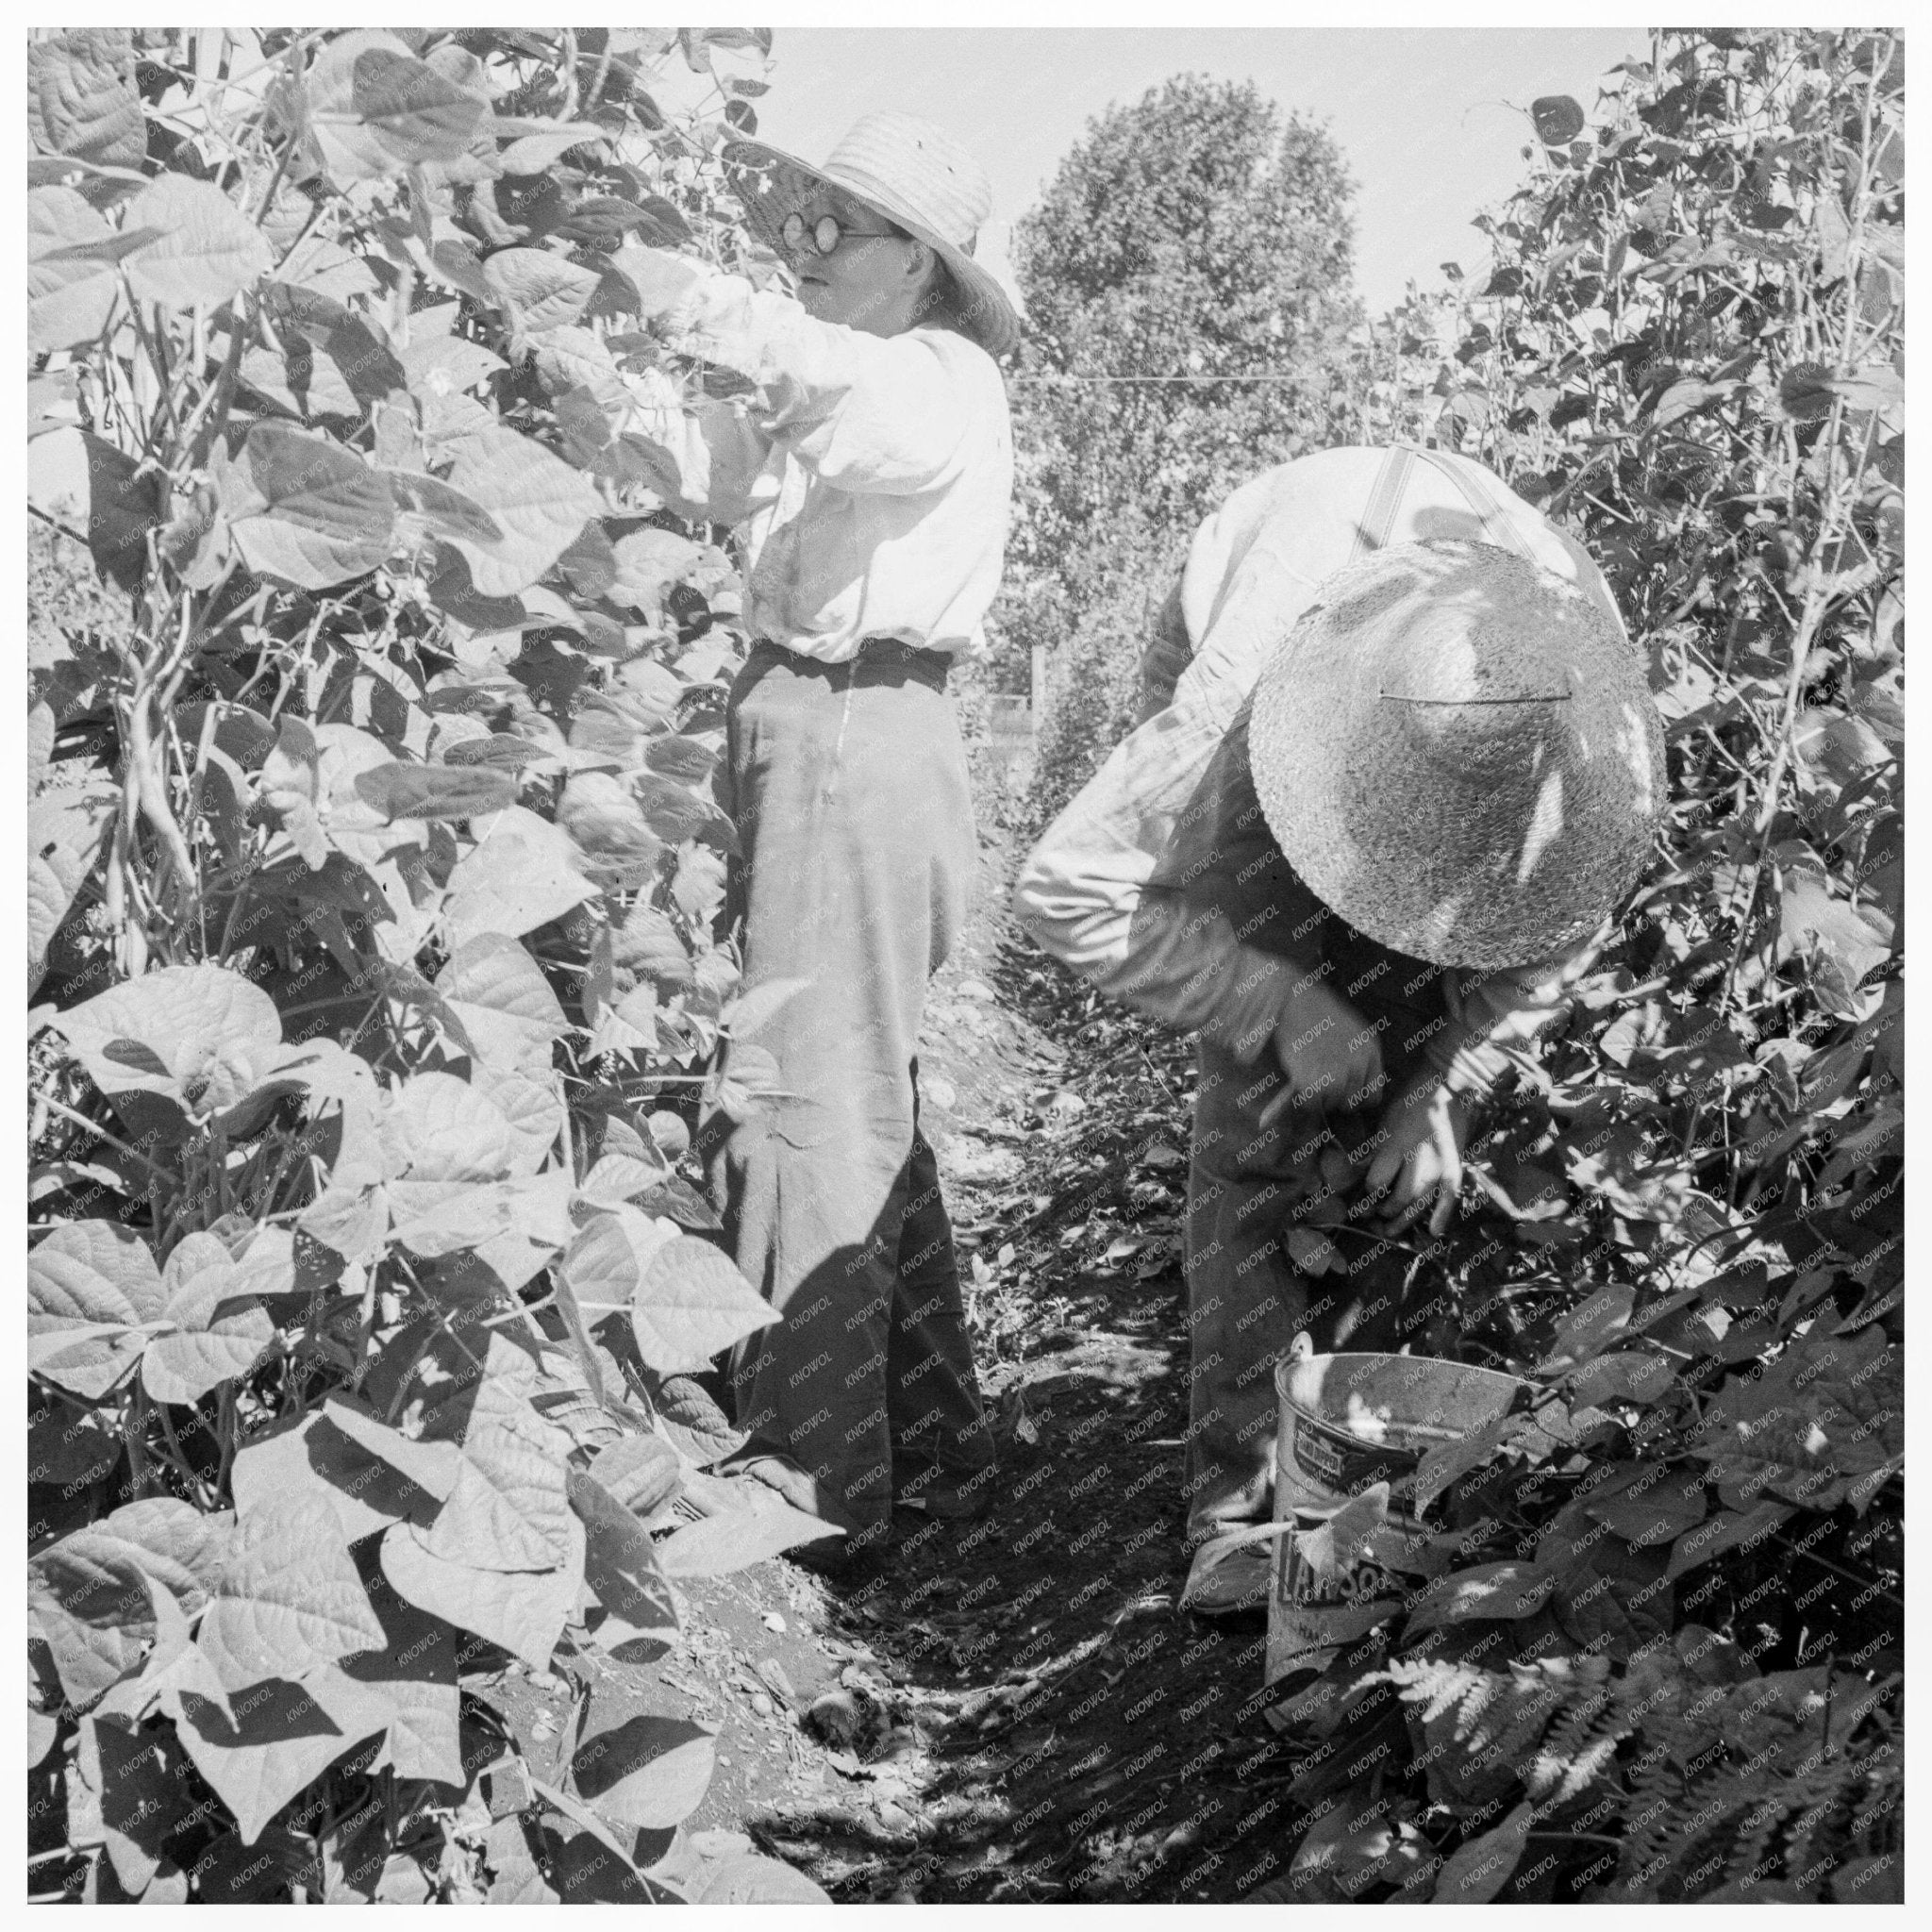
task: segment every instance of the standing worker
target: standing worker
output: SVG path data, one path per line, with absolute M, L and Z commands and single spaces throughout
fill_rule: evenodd
M 1276 1421 L 1273 1369 L 1303 1330 L 1319 1349 L 1395 1350 L 1430 1312 L 1404 1300 L 1412 1257 L 1391 1238 L 1424 1214 L 1439 1234 L 1454 1210 L 1469 1119 L 1517 1051 L 1567 1010 L 1567 991 L 1595 958 L 1605 922 L 1641 869 L 1666 790 L 1660 722 L 1607 589 L 1587 554 L 1474 462 L 1443 452 L 1340 448 L 1274 468 L 1237 491 L 1202 526 L 1143 659 L 1143 721 L 1047 831 L 1016 884 L 1016 913 L 1041 944 L 1116 997 L 1200 1037 L 1185 1251 L 1191 1358 L 1186 1487 L 1191 1565 L 1182 1606 L 1209 1616 L 1263 1600 L 1271 1558 L 1242 1529 L 1270 1518 Z
M 731 1464 L 848 1533 L 845 1552 L 883 1549 L 895 1500 L 949 1518 L 984 1512 L 994 1461 L 965 1328 L 955 1251 L 932 1151 L 919 1129 L 916 1053 L 926 984 L 958 935 L 978 850 L 964 751 L 945 689 L 953 658 L 974 647 L 1000 576 L 1012 485 L 1010 415 L 995 358 L 1018 340 L 1012 307 L 972 252 L 991 201 L 985 172 L 940 128 L 901 113 L 862 117 L 822 167 L 757 142 L 734 142 L 724 158 L 754 228 L 793 269 L 796 300 L 668 252 L 628 247 L 619 258 L 648 318 L 678 351 L 741 372 L 756 395 L 659 417 L 654 458 L 667 498 L 685 514 L 747 525 L 746 624 L 756 641 L 730 692 L 719 793 L 741 838 L 732 902 L 743 917 L 744 987 L 803 982 L 757 1036 L 777 1059 L 784 1096 L 741 1124 L 714 1115 L 701 1136 L 735 1260 L 783 1318 L 733 1351 L 731 1376 L 745 1447 Z

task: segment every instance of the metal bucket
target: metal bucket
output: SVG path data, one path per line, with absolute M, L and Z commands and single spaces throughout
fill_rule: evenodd
M 1277 1431 L 1274 1521 L 1304 1532 L 1317 1528 L 1352 1497 L 1380 1481 L 1390 1485 L 1389 1519 L 1396 1529 L 1419 1530 L 1413 1498 L 1416 1471 L 1427 1450 L 1462 1438 L 1507 1414 L 1530 1386 L 1508 1374 L 1434 1357 L 1363 1353 L 1317 1355 L 1300 1349 L 1276 1365 Z M 1290 1682 L 1320 1673 L 1343 1650 L 1385 1620 L 1407 1587 L 1399 1575 L 1364 1556 L 1341 1575 L 1321 1575 L 1302 1557 L 1296 1534 L 1283 1533 L 1275 1541 L 1266 1653 L 1266 1682 Z M 1268 1714 L 1279 1726 L 1292 1720 L 1277 1704 Z

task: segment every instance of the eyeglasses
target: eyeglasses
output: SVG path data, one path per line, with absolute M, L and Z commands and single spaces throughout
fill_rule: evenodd
M 785 217 L 779 234 L 788 250 L 800 253 L 808 235 L 819 257 L 830 257 L 845 239 L 892 239 L 891 231 L 863 229 L 850 226 L 832 214 L 823 215 L 808 226 L 802 213 L 795 211 Z

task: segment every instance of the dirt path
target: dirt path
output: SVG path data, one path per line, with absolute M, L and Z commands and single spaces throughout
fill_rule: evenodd
M 999 851 L 989 851 L 982 914 L 933 991 L 921 1068 L 928 1121 L 958 1233 L 982 1385 L 996 1411 L 1002 1474 L 991 1516 L 974 1525 L 902 1519 L 889 1574 L 865 1586 L 831 1584 L 782 1559 L 691 1588 L 688 1636 L 666 1674 L 719 1725 L 720 1769 L 692 1828 L 744 1832 L 846 1901 L 1213 1900 L 1239 1898 L 1277 1868 L 1281 1770 L 1254 1699 L 1261 1685 L 1261 1622 L 1212 1626 L 1177 1614 L 1186 1358 L 1177 1243 L 1191 1061 L 1184 1045 L 1124 1021 L 1007 934 Z M 837 1691 L 843 1740 L 799 1719 L 816 1698 Z

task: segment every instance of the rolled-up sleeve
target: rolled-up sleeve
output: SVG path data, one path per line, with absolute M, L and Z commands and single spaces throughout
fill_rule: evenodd
M 1224 735 L 1203 714 L 1173 708 L 1149 720 L 1117 746 L 1101 771 L 1052 824 L 1022 869 L 1013 892 L 1014 914 L 1037 942 L 1114 998 L 1184 1031 L 1200 1031 L 1249 1060 L 1264 1046 L 1283 1001 L 1305 969 L 1239 940 L 1226 913 L 1195 887 L 1214 866 L 1214 834 L 1220 815 L 1217 754 Z
M 976 446 L 975 428 L 987 410 L 986 377 L 997 387 L 997 372 L 983 353 L 958 339 L 956 355 L 930 330 L 886 338 L 813 318 L 791 297 L 754 288 L 741 277 L 709 269 L 700 272 L 659 322 L 666 336 L 680 352 L 735 369 L 759 389 L 766 404 L 756 424 L 759 432 L 832 487 L 853 493 L 914 494 L 949 482 Z

